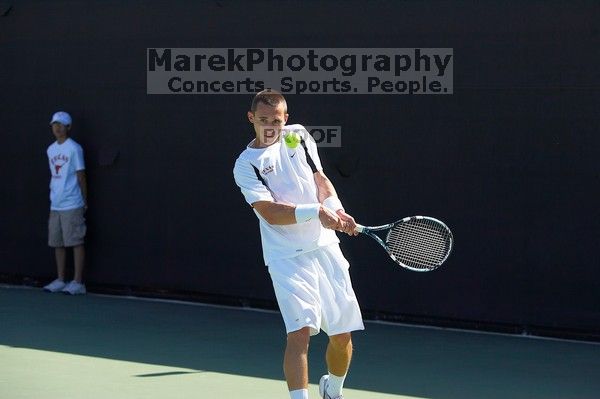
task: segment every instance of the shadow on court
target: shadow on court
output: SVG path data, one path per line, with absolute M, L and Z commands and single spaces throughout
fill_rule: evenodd
M 0 288 L 0 345 L 184 368 L 193 370 L 147 373 L 133 376 L 138 378 L 159 379 L 184 374 L 201 374 L 207 371 L 284 381 L 281 366 L 285 341 L 282 322 L 278 314 L 100 296 L 69 297 L 59 294 L 49 294 L 36 289 Z M 527 398 L 596 398 L 599 394 L 600 345 L 440 330 L 404 327 L 368 323 L 366 331 L 354 334 L 355 348 L 354 362 L 346 386 L 354 389 L 423 398 L 450 399 L 487 398 Z M 325 369 L 323 357 L 326 340 L 324 333 L 312 338 L 310 351 L 311 383 L 316 383 Z

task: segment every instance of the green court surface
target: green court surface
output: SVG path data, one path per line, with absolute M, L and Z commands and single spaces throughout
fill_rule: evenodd
M 41 290 L 2 286 L 0 290 L 0 399 L 43 398 L 129 399 L 180 398 L 228 398 L 253 399 L 288 398 L 281 366 L 285 338 L 282 321 L 277 313 L 183 303 L 92 295 L 77 297 L 46 293 Z M 436 399 L 537 399 L 579 399 L 600 397 L 600 344 L 564 341 L 372 323 L 367 323 L 365 331 L 354 334 L 355 354 L 344 392 L 345 399 L 421 398 Z M 324 355 L 326 336 L 322 333 L 312 339 L 309 356 L 310 368 L 310 398 L 318 398 L 316 383 L 325 370 Z

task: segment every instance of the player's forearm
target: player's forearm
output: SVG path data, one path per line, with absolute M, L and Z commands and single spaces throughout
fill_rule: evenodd
M 344 208 L 338 197 L 335 189 L 332 183 L 322 171 L 314 173 L 314 176 L 318 191 L 318 200 L 323 206 L 332 211 L 337 213 L 341 217 L 343 221 L 347 222 L 351 219 L 350 227 L 355 228 L 354 220 L 351 218 L 344 217 L 338 213 L 340 212 L 345 214 Z M 349 231 L 343 230 L 344 232 L 348 232 Z
M 333 196 L 337 197 L 336 191 L 332 183 L 323 172 L 317 172 L 314 174 L 315 182 L 317 187 L 318 193 L 318 199 L 321 204 L 327 198 Z
M 259 214 L 271 225 L 287 225 L 296 223 L 295 212 L 295 206 L 291 204 L 287 204 L 272 202 L 261 201 L 253 205 Z
M 326 228 L 333 228 L 337 227 L 338 217 L 330 211 L 320 204 L 288 204 L 265 201 L 258 201 L 252 205 L 265 221 L 272 225 L 288 225 L 302 223 L 312 219 L 320 219 Z

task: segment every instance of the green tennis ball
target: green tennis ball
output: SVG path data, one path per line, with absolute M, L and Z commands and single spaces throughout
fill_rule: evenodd
M 284 140 L 288 148 L 293 149 L 297 147 L 301 140 L 301 136 L 298 133 L 292 132 L 285 135 Z

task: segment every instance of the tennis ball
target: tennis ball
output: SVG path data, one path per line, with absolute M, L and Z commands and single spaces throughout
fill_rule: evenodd
M 284 136 L 284 140 L 288 148 L 293 149 L 295 149 L 301 141 L 301 137 L 298 133 L 292 132 Z

